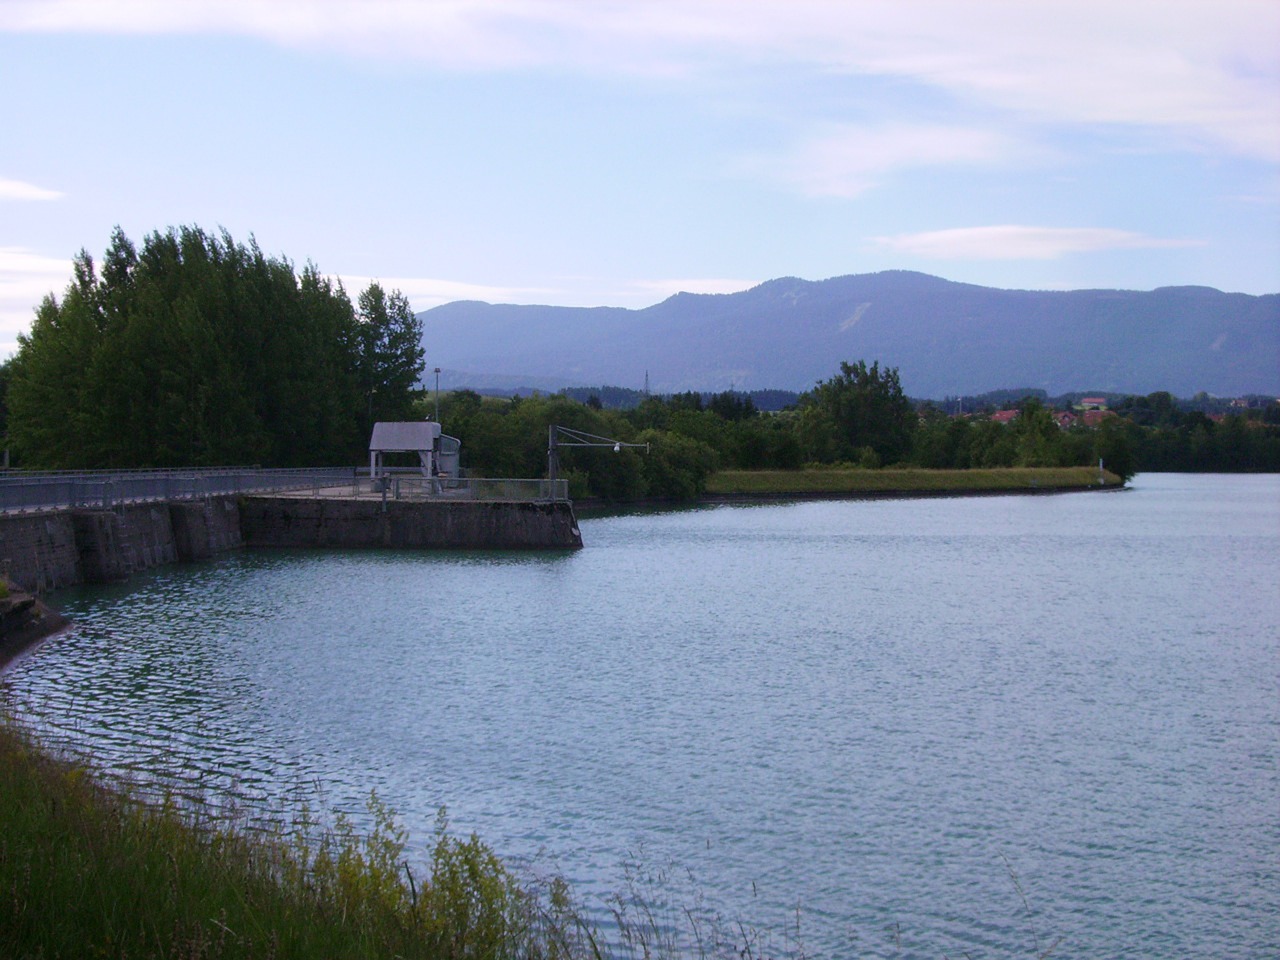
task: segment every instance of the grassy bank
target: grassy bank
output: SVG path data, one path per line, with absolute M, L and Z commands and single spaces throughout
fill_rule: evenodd
M 537 888 L 519 882 L 480 841 L 452 839 L 440 822 L 428 876 L 413 877 L 403 859 L 404 835 L 374 796 L 369 808 L 377 827 L 369 837 L 357 837 L 347 821 L 322 831 L 306 818 L 263 831 L 132 797 L 127 789 L 106 789 L 81 767 L 50 758 L 14 722 L 0 717 L 0 955 L 9 958 L 182 958 L 186 960 L 263 957 L 334 958 L 572 958 L 595 954 L 559 883 Z
M 971 493 L 1003 491 L 1020 492 L 1035 490 L 1082 489 L 1099 486 L 1097 467 L 1070 467 L 1066 468 L 1016 468 L 949 470 L 913 469 L 821 469 L 757 471 L 731 470 L 717 472 L 708 478 L 706 496 L 815 496 Z M 1103 472 L 1107 487 L 1121 486 L 1121 478 L 1109 472 Z

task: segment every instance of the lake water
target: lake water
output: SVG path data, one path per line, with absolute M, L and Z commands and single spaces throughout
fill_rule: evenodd
M 20 660 L 3 678 L 10 699 L 44 736 L 93 755 L 102 768 L 233 795 L 249 806 L 322 792 L 329 806 L 358 811 L 373 788 L 425 845 L 439 806 L 505 856 L 563 872 L 591 902 L 622 887 L 629 862 L 667 877 L 649 895 L 716 911 L 765 931 L 772 949 L 829 957 L 1028 957 L 1062 939 L 1053 956 L 1255 958 L 1280 952 L 1280 476 L 1145 476 L 1122 492 L 1033 497 L 835 502 L 713 508 L 582 520 L 585 549 L 574 554 L 245 552 L 206 564 L 163 569 L 116 587 L 66 591 L 53 598 L 79 625 Z

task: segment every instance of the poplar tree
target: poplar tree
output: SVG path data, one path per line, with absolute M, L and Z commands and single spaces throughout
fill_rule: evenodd
M 224 230 L 217 236 L 186 226 L 148 235 L 138 250 L 119 228 L 114 230 L 99 277 L 87 252 L 75 257 L 73 279 L 60 301 L 50 294 L 41 304 L 8 369 L 9 441 L 20 466 L 52 468 L 245 465 L 301 466 L 360 462 L 368 441 L 367 422 L 376 396 L 379 415 L 405 414 L 423 367 L 422 328 L 403 294 L 374 285 L 361 296 L 358 316 L 344 290 L 309 264 L 299 278 L 289 260 L 264 255 L 254 240 L 240 245 Z
M 370 430 L 374 421 L 402 419 L 408 415 L 414 389 L 423 374 L 425 352 L 422 346 L 422 326 L 403 294 L 398 291 L 387 293 L 379 283 L 373 282 L 359 295 L 357 307 L 360 381 L 366 404 L 366 425 Z

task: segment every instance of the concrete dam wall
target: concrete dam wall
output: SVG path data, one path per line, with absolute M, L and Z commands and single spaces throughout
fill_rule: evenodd
M 124 505 L 109 509 L 67 509 L 0 515 L 0 565 L 12 583 L 35 594 L 79 584 L 125 580 L 130 574 L 165 564 L 207 559 L 240 546 L 423 549 L 577 549 L 583 544 L 570 502 L 388 501 L 284 496 L 224 497 Z
M 259 496 L 245 499 L 241 506 L 241 521 L 246 545 L 258 547 L 334 547 L 424 549 L 581 549 L 582 539 L 571 504 L 566 501 L 389 501 Z
M 206 559 L 242 544 L 239 510 L 234 497 L 124 505 L 111 509 L 62 509 L 36 513 L 0 515 L 0 562 L 11 582 L 36 594 L 82 583 L 105 582 L 125 579 L 132 573 L 169 563 Z

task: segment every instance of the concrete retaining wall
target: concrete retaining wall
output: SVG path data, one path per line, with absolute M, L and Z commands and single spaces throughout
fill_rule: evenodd
M 241 503 L 241 527 L 246 545 L 268 547 L 390 548 L 423 549 L 574 549 L 582 547 L 581 535 L 570 502 L 443 502 L 389 501 L 385 504 L 371 500 L 303 499 L 284 497 L 251 497 Z
M 175 546 L 179 559 L 185 561 L 204 560 L 242 545 L 243 541 L 238 503 L 235 497 L 221 497 L 195 501 L 174 502 L 169 504 L 169 512 Z
M 269 497 L 210 497 L 204 500 L 125 505 L 109 510 L 64 509 L 28 514 L 0 514 L 0 566 L 15 590 L 38 593 L 78 584 L 121 580 L 138 571 L 178 561 L 202 560 L 238 546 L 435 549 L 575 549 L 583 544 L 570 502 L 390 502 Z M 0 667 L 24 647 L 65 624 L 65 620 L 34 599 L 14 592 L 0 608 Z
M 204 559 L 241 545 L 239 514 L 234 497 L 222 497 L 196 501 L 123 505 L 111 510 L 64 509 L 33 514 L 0 514 L 0 559 L 11 582 L 27 590 L 38 593 L 82 583 L 103 582 L 124 579 L 134 572 L 173 562 Z
M 385 512 L 380 501 L 333 500 L 284 497 L 211 497 L 203 500 L 124 505 L 111 510 L 68 509 L 29 514 L 0 514 L 0 563 L 11 583 L 35 594 L 83 583 L 111 582 L 162 564 L 207 559 L 239 546 L 433 549 L 577 549 L 583 544 L 571 504 L 564 502 L 433 502 L 387 501 Z
M 42 592 L 82 582 L 79 553 L 70 510 L 26 515 L 7 515 L 0 517 L 0 565 L 11 582 L 29 592 Z

